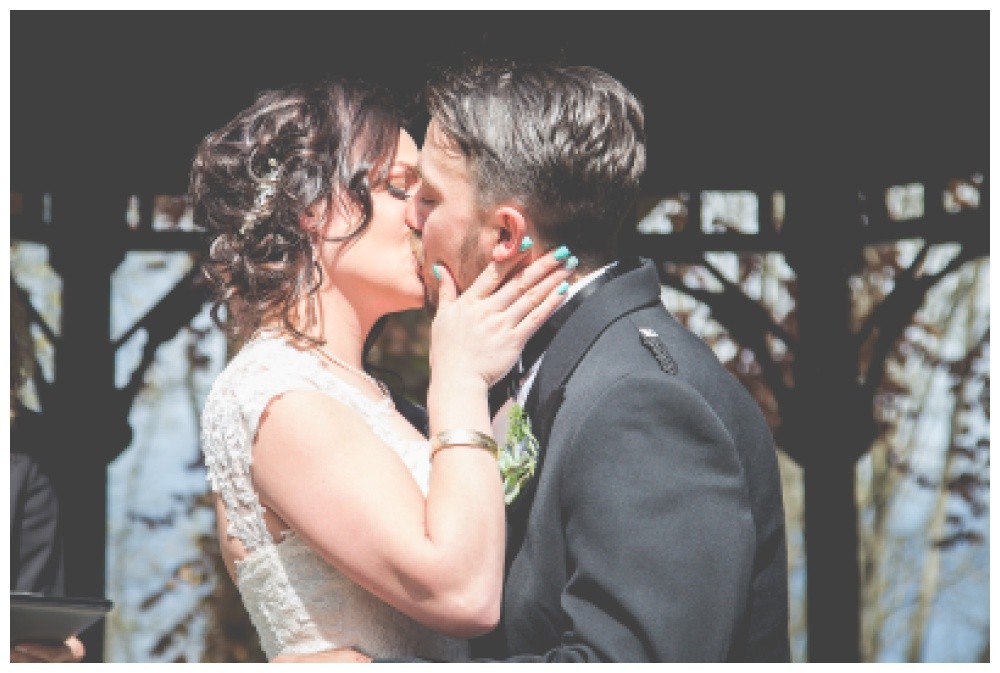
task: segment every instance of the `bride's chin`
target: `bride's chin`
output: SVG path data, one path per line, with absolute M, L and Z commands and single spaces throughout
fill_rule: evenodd
M 397 276 L 394 286 L 396 298 L 401 307 L 397 310 L 409 310 L 424 307 L 425 287 L 424 282 L 420 274 L 418 265 L 414 264 L 412 269 L 408 268 L 405 275 Z
M 424 306 L 425 296 L 424 287 L 422 283 L 418 281 L 411 287 L 407 287 L 405 292 L 402 292 L 398 298 L 400 306 L 399 311 L 403 311 L 421 308 Z
M 400 310 L 410 310 L 422 307 L 424 303 L 424 296 L 422 291 L 416 295 L 408 295 L 405 300 L 404 307 Z

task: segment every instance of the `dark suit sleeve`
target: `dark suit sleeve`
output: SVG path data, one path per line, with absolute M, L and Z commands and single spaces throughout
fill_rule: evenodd
M 565 622 L 560 645 L 540 656 L 512 658 L 519 661 L 724 661 L 745 610 L 753 564 L 754 529 L 745 482 L 734 444 L 721 422 L 700 395 L 677 378 L 654 371 L 643 375 L 626 377 L 611 385 L 581 420 L 566 449 L 570 453 L 561 480 L 568 580 L 560 601 Z
M 35 462 L 25 456 L 19 456 L 18 469 L 14 470 L 15 462 L 12 457 L 12 481 L 16 478 L 21 482 L 16 486 L 12 483 L 12 491 L 17 491 L 19 503 L 12 502 L 11 541 L 11 590 L 36 592 L 48 595 L 64 595 L 63 555 L 59 525 L 59 510 L 56 496 L 48 478 Z

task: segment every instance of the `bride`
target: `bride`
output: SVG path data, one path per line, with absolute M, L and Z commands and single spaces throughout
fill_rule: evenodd
M 504 501 L 487 406 L 487 388 L 511 368 L 527 338 L 562 301 L 557 287 L 570 273 L 549 254 L 527 267 L 521 242 L 506 242 L 509 260 L 492 263 L 468 290 L 458 297 L 450 270 L 435 263 L 441 298 L 432 324 L 428 402 L 431 443 L 398 413 L 385 386 L 364 369 L 365 343 L 375 323 L 386 314 L 421 307 L 424 295 L 416 249 L 403 213 L 417 183 L 417 148 L 384 93 L 361 85 L 334 83 L 266 92 L 236 118 L 204 139 L 194 159 L 190 189 L 197 221 L 209 230 L 211 243 L 205 267 L 233 335 L 245 343 L 212 386 L 202 415 L 202 443 L 216 504 L 221 551 L 269 658 L 351 646 L 373 657 L 410 656 L 442 660 L 467 658 L 466 639 L 492 630 L 499 617 L 505 540 Z

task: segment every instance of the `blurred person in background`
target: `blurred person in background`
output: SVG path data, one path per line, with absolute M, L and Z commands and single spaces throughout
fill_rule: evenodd
M 29 378 L 33 367 L 34 357 L 24 297 L 11 278 L 10 359 L 10 418 L 11 426 L 10 459 L 11 504 L 10 511 L 10 591 L 56 596 L 64 596 L 64 571 L 58 500 L 45 467 L 44 429 L 41 415 L 25 407 L 19 399 L 19 393 Z M 62 643 L 19 643 L 11 645 L 10 658 L 11 663 L 37 662 L 41 663 L 80 662 L 85 656 L 84 644 L 75 635 Z

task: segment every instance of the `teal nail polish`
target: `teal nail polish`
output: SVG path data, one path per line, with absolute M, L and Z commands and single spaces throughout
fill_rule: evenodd
M 442 273 L 440 265 L 435 263 L 431 268 L 432 273 L 436 279 L 440 281 L 442 278 Z
M 532 247 L 534 243 L 530 236 L 525 235 L 521 240 L 519 248 L 521 252 L 525 252 Z
M 568 270 L 573 270 L 578 266 L 579 262 L 578 258 L 575 256 L 570 256 L 565 262 L 565 268 Z
M 553 254 L 554 258 L 558 261 L 562 261 L 566 259 L 571 254 L 569 249 L 564 245 L 558 248 Z
M 563 295 L 568 291 L 569 287 L 569 283 L 565 281 L 562 281 L 556 290 L 556 294 Z

